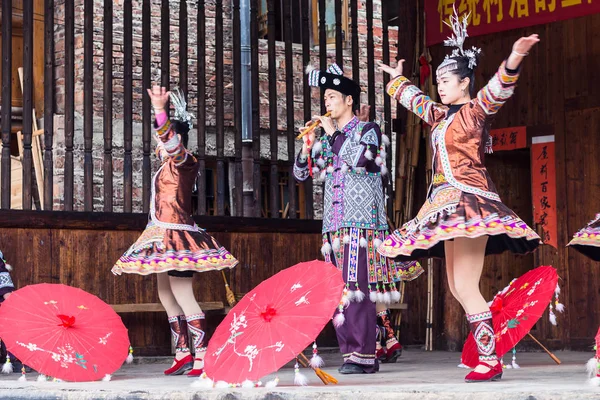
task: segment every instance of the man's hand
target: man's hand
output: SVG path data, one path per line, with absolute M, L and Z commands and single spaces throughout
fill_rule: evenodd
M 302 139 L 303 141 L 302 154 L 307 155 L 309 154 L 310 150 L 314 144 L 315 139 L 315 135 L 314 128 L 311 132 L 303 136 Z M 306 122 L 305 126 L 299 129 L 299 132 L 302 134 L 314 121 L 311 120 Z
M 319 116 L 314 116 L 313 119 L 317 121 L 317 119 L 321 121 L 321 126 L 328 136 L 331 136 L 336 130 L 335 125 L 334 127 L 333 121 L 331 117 Z

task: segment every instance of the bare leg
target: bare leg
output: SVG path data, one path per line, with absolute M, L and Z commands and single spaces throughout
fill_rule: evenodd
M 454 286 L 466 312 L 472 315 L 490 311 L 489 307 L 487 303 L 480 292 L 479 285 L 484 263 L 485 251 L 488 238 L 487 235 L 479 238 L 457 238 L 454 242 Z M 488 372 L 489 368 L 483 365 L 479 365 L 474 371 L 482 373 Z M 498 360 L 488 362 L 492 365 L 496 365 Z
M 453 296 L 461 305 L 465 309 L 464 305 L 457 292 L 455 287 L 454 280 L 454 241 L 444 241 L 445 251 L 445 265 L 447 276 L 447 281 L 451 292 Z

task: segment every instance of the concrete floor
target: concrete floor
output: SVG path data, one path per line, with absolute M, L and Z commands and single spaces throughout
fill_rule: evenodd
M 17 382 L 18 374 L 0 375 L 0 399 L 192 399 L 196 400 L 239 399 L 344 399 L 359 400 L 416 399 L 420 400 L 441 399 L 479 400 L 484 399 L 525 399 L 529 400 L 556 399 L 600 399 L 600 388 L 586 385 L 585 363 L 593 354 L 582 352 L 555 352 L 563 363 L 557 366 L 545 353 L 518 353 L 518 362 L 522 368 L 505 370 L 503 379 L 498 382 L 474 384 L 467 384 L 462 381 L 468 371 L 457 367 L 460 353 L 436 352 L 426 352 L 419 350 L 406 350 L 396 364 L 382 364 L 379 374 L 342 376 L 337 371 L 340 361 L 340 354 L 323 354 L 327 365 L 324 370 L 339 379 L 339 385 L 324 386 L 312 371 L 303 370 L 309 379 L 309 387 L 293 387 L 294 372 L 290 364 L 277 373 L 264 378 L 263 383 L 278 375 L 280 383 L 276 389 L 202 389 L 191 387 L 194 380 L 185 376 L 165 377 L 161 372 L 167 367 L 166 360 L 161 362 L 127 365 L 115 373 L 111 382 L 70 383 L 36 382 L 37 374 L 28 374 L 28 382 Z

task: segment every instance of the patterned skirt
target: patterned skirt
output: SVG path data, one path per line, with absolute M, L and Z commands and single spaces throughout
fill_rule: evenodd
M 173 271 L 180 271 L 203 272 L 234 267 L 239 262 L 211 236 L 203 230 L 191 231 L 164 229 L 150 222 L 140 237 L 120 258 L 112 268 L 112 272 L 117 275 L 124 273 L 133 273 L 143 275 Z
M 538 234 L 534 231 L 503 203 L 472 194 L 463 192 L 450 185 L 442 174 L 436 174 L 430 195 L 416 217 L 388 236 L 378 250 L 381 254 L 399 261 L 413 260 L 428 257 L 444 258 L 445 251 L 443 242 L 460 237 L 474 238 L 489 235 L 485 255 L 501 253 L 508 250 L 517 254 L 526 254 L 536 249 L 541 242 Z
M 575 234 L 569 245 L 581 253 L 595 261 L 600 261 L 600 213 L 598 213 L 592 221 L 586 226 Z

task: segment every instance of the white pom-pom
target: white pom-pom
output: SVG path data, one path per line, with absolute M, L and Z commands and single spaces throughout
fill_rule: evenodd
M 377 295 L 377 302 L 380 303 L 384 303 L 384 294 L 378 291 L 376 297 Z
M 367 238 L 361 237 L 360 240 L 360 245 L 361 247 L 366 248 L 368 244 L 367 240 L 365 239 Z
M 313 146 L 312 148 L 312 152 L 313 158 L 316 158 L 316 155 L 320 153 L 322 150 L 322 144 L 320 141 L 316 141 Z
M 348 164 L 344 163 L 341 168 L 341 172 L 343 173 L 347 173 L 349 169 L 349 168 Z
M 552 325 L 556 326 L 557 324 L 557 320 L 555 314 L 551 311 L 550 310 L 549 319 Z
M 277 376 L 275 379 L 270 381 L 265 384 L 265 388 L 273 388 L 277 387 L 279 380 L 279 379 Z
M 369 296 L 370 301 L 374 303 L 378 302 L 377 301 L 377 292 L 375 291 L 370 291 Z
M 326 170 L 328 174 L 329 172 L 330 174 L 334 172 L 334 167 L 332 166 L 328 166 Z
M 592 386 L 597 387 L 600 387 L 600 377 L 595 377 L 591 379 L 587 382 Z
M 397 290 L 393 290 L 391 293 L 392 302 L 396 303 L 400 302 L 401 298 L 401 295 L 399 291 Z
M 311 64 L 310 63 L 306 65 L 305 70 L 305 74 L 309 74 L 313 71 L 316 70 L 316 67 L 315 67 Z
M 102 381 L 106 382 L 111 381 L 112 375 L 108 374 L 106 374 L 102 379 Z
M 38 376 L 36 380 L 38 382 L 45 382 L 47 381 L 47 377 L 43 374 L 42 374 L 38 375 Z
M 325 160 L 323 158 L 319 158 L 316 163 L 317 163 L 317 164 L 320 168 L 324 168 L 325 166 Z
M 297 369 L 294 375 L 294 385 L 299 386 L 307 386 L 308 384 L 308 378 Z
M 385 160 L 387 156 L 387 153 L 385 149 L 383 148 L 381 149 L 380 150 L 380 154 L 381 158 Z
M 325 365 L 324 361 L 321 356 L 320 356 L 317 354 L 313 354 L 313 355 L 310 361 L 310 366 L 313 368 L 320 368 L 324 366 Z
M 202 376 L 198 379 L 193 382 L 191 386 L 197 388 L 202 388 L 206 389 L 213 388 L 214 386 L 214 382 L 204 374 L 202 374 Z
M 383 243 L 381 239 L 376 238 L 375 240 L 374 238 L 373 244 L 376 251 L 381 245 Z
M 126 358 L 126 360 L 125 360 L 127 364 L 132 364 L 133 362 L 134 357 L 133 356 L 131 352 L 130 352 Z
M 365 293 L 360 290 L 355 290 L 354 292 L 353 290 L 354 296 L 354 301 L 358 303 L 362 302 L 366 297 Z
M 386 304 L 391 304 L 392 300 L 392 299 L 391 295 L 389 291 L 386 291 L 383 295 L 383 302 Z
M 320 170 L 319 167 L 316 166 L 312 168 L 313 174 L 314 175 L 315 175 L 319 174 Z
M 383 161 L 381 157 L 382 156 L 377 156 L 375 159 L 375 163 L 378 167 L 379 166 L 381 165 Z
M 348 307 L 350 304 L 350 300 L 347 295 L 343 295 L 345 296 L 342 296 L 341 301 L 340 301 L 343 306 L 344 307 Z
M 241 387 L 244 388 L 254 388 L 255 386 L 254 382 L 253 382 L 249 380 L 245 380 L 242 384 Z
M 9 374 L 13 373 L 13 366 L 8 356 L 7 359 L 5 363 L 3 364 L 1 372 L 4 374 Z
M 558 295 L 562 292 L 561 291 L 559 284 L 557 283 L 555 290 L 555 295 L 559 296 Z
M 341 242 L 339 237 L 336 237 L 333 242 L 333 243 L 332 247 L 334 251 L 339 251 L 341 246 L 340 242 Z
M 5 268 L 9 271 L 12 271 L 13 269 L 13 267 L 9 264 L 5 264 Z
M 27 381 L 26 376 L 25 374 L 21 374 L 21 375 L 17 380 L 17 381 L 22 382 L 23 382 Z
M 333 322 L 334 327 L 338 328 L 342 326 L 345 322 L 345 317 L 343 313 L 342 312 L 338 312 L 336 316 L 334 317 Z
M 385 134 L 382 134 L 382 142 L 386 148 L 388 145 L 389 147 L 390 141 L 389 137 Z
M 343 238 L 343 243 L 345 244 L 349 244 L 350 242 L 350 237 L 349 235 L 345 235 Z
M 590 378 L 596 375 L 597 371 L 598 362 L 596 358 L 592 357 L 587 361 L 586 365 L 586 369 L 588 377 Z
M 322 170 L 319 177 L 320 180 L 324 181 L 326 177 L 326 171 L 324 170 Z
M 355 295 L 354 291 L 350 290 L 346 290 L 345 296 L 347 297 L 348 301 L 352 302 L 353 301 L 355 300 Z
M 385 164 L 382 164 L 380 167 L 380 171 L 382 176 L 383 176 L 387 175 L 388 171 L 388 169 Z
M 353 136 L 353 141 L 355 142 L 359 142 L 361 138 L 361 135 L 359 133 L 355 133 Z
M 367 160 L 372 160 L 373 158 L 373 152 L 372 154 L 371 150 L 367 149 L 365 152 L 365 158 L 369 159 Z
M 218 381 L 215 385 L 214 387 L 218 389 L 222 389 L 229 388 L 230 386 L 227 382 L 223 381 Z
M 332 249 L 331 245 L 327 242 L 321 248 L 321 253 L 324 255 L 322 256 L 326 256 L 330 254 Z
M 565 308 L 564 304 L 560 303 L 556 303 L 555 305 L 555 309 L 559 312 L 564 313 L 565 309 Z
M 517 369 L 521 368 L 516 362 L 514 359 L 511 364 L 511 365 L 513 369 Z

